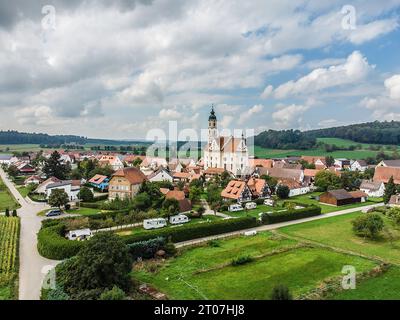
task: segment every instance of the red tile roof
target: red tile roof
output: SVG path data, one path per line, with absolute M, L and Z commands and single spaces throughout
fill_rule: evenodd
M 394 183 L 396 184 L 400 184 L 400 167 L 376 167 L 375 172 L 373 180 L 375 181 L 387 183 L 393 175 Z
M 146 176 L 138 169 L 134 167 L 130 167 L 132 168 L 126 168 L 118 170 L 113 176 L 114 177 L 124 177 L 132 184 L 140 184 L 146 180 Z

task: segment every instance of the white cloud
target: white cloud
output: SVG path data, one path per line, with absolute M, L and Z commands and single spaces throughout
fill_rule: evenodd
M 249 121 L 253 116 L 262 112 L 264 107 L 263 105 L 256 105 L 246 111 L 241 113 L 238 122 L 238 124 L 242 125 Z
M 299 105 L 293 104 L 288 106 L 280 107 L 279 110 L 273 113 L 272 116 L 276 126 L 280 128 L 288 128 L 297 127 L 303 120 L 302 116 L 308 109 L 309 111 L 310 106 L 304 105 Z
M 182 118 L 182 114 L 179 112 L 173 109 L 162 109 L 159 114 L 160 118 L 164 120 L 177 120 L 181 118 Z
M 349 34 L 349 40 L 353 43 L 358 45 L 371 40 L 381 35 L 386 34 L 396 29 L 398 25 L 397 19 L 387 19 L 385 20 L 380 20 L 374 21 L 370 23 L 358 26 L 355 30 L 352 30 Z
M 358 82 L 367 76 L 368 72 L 374 67 L 369 65 L 367 60 L 360 52 L 356 51 L 349 55 L 345 63 L 324 68 L 317 68 L 307 75 L 295 81 L 292 80 L 276 88 L 273 92 L 274 97 L 278 99 L 282 99 L 298 95 L 306 95 L 326 89 Z M 272 89 L 269 85 L 263 93 L 264 97 L 271 95 Z
M 387 88 L 389 92 L 390 98 L 398 100 L 399 98 L 400 100 L 400 75 L 395 75 L 385 80 L 384 84 L 386 88 Z

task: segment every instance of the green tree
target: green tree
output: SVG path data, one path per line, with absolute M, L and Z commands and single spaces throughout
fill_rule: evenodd
M 46 160 L 43 168 L 43 172 L 46 174 L 47 178 L 51 177 L 55 177 L 61 180 L 65 180 L 69 174 L 71 170 L 70 166 L 67 164 L 62 164 L 61 160 L 61 155 L 56 151 L 55 151 L 51 154 L 50 158 Z
M 195 186 L 191 186 L 189 190 L 189 197 L 192 202 L 198 202 L 200 200 L 201 196 L 201 195 L 203 191 L 202 189 Z
M 384 226 L 384 222 L 382 218 L 379 214 L 375 213 L 364 214 L 359 216 L 354 220 L 352 222 L 353 227 L 353 231 L 359 236 L 370 238 L 372 239 L 377 237 L 378 234 L 383 230 Z
M 262 179 L 266 180 L 269 187 L 271 191 L 271 192 L 275 192 L 276 187 L 278 183 L 278 180 L 275 178 L 268 175 L 262 175 L 261 178 Z
M 139 210 L 143 210 L 141 211 L 147 210 L 152 206 L 152 202 L 151 198 L 149 194 L 142 192 L 144 193 L 139 193 L 133 200 L 134 207 Z
M 315 179 L 315 185 L 320 191 L 324 191 L 338 189 L 342 188 L 342 185 L 339 177 L 334 173 L 330 171 L 326 170 L 317 173 Z
M 282 285 L 276 285 L 273 289 L 271 293 L 270 298 L 272 300 L 292 300 L 293 298 L 287 286 L 280 284 Z
M 383 198 L 385 204 L 388 204 L 390 200 L 391 197 L 396 194 L 396 185 L 394 184 L 394 180 L 392 175 L 391 177 L 386 185 L 385 190 L 385 192 Z
M 112 300 L 117 301 L 126 300 L 126 296 L 125 292 L 116 286 L 115 285 L 112 289 L 106 290 L 102 293 L 99 299 L 100 300 Z
M 19 171 L 17 167 L 13 165 L 10 165 L 7 170 L 8 175 L 11 177 L 16 178 L 14 177 L 18 176 Z
M 284 185 L 279 185 L 276 190 L 276 195 L 281 199 L 287 199 L 289 196 L 290 190 L 288 186 Z
M 64 290 L 72 299 L 87 296 L 98 299 L 105 290 L 112 289 L 115 285 L 125 291 L 129 289 L 130 285 L 130 281 L 129 272 L 131 271 L 132 263 L 128 247 L 119 236 L 112 233 L 98 233 L 89 241 L 85 245 L 74 258 L 68 260 L 57 267 L 56 272 L 59 285 L 63 286 Z
M 48 200 L 49 205 L 53 207 L 56 207 L 61 208 L 61 207 L 66 205 L 69 203 L 69 199 L 68 195 L 64 190 L 60 189 L 55 189 L 54 191 L 53 189 Z
M 327 156 L 325 159 L 327 167 L 332 167 L 334 165 L 335 161 L 334 157 L 332 156 Z
M 6 208 L 5 211 L 5 215 L 6 217 L 10 217 L 10 212 L 9 208 Z
M 132 163 L 133 166 L 138 167 L 142 164 L 143 160 L 140 158 L 135 158 L 133 162 Z
M 92 191 L 87 187 L 82 187 L 79 192 L 78 195 L 79 199 L 83 201 L 84 202 L 92 202 L 94 199 L 94 195 Z
M 162 209 L 165 216 L 169 217 L 178 213 L 179 213 L 180 208 L 178 200 L 173 198 L 168 198 L 170 199 L 165 199 L 162 205 Z

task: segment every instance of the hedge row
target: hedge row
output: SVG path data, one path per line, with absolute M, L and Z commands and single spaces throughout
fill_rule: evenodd
M 256 227 L 257 225 L 257 219 L 254 217 L 244 217 L 242 218 L 225 220 L 221 221 L 215 221 L 211 223 L 201 223 L 176 227 L 161 229 L 153 231 L 144 231 L 131 235 L 123 236 L 125 243 L 130 244 L 137 242 L 145 241 L 159 237 L 163 237 L 169 240 L 170 238 L 173 243 L 191 240 L 204 237 L 236 231 Z
M 289 221 L 301 219 L 314 216 L 317 216 L 321 214 L 321 208 L 317 206 L 310 206 L 305 208 L 296 210 L 296 209 L 279 212 L 267 213 L 263 213 L 261 217 L 263 224 L 271 224 Z
M 166 244 L 166 242 L 165 238 L 160 237 L 150 240 L 133 243 L 128 245 L 130 254 L 134 260 L 141 258 L 146 259 L 150 259 L 154 257 L 158 250 L 160 250 L 164 248 Z
M 65 230 L 64 224 L 59 224 L 52 226 L 44 227 L 39 231 L 38 236 L 38 243 L 37 247 L 39 252 L 43 257 L 54 260 L 63 260 L 71 257 L 77 254 L 79 250 L 84 246 L 84 242 L 74 241 L 67 240 L 64 236 Z

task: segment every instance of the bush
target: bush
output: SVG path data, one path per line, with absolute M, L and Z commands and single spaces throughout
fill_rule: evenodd
M 165 238 L 159 237 L 157 238 L 148 240 L 134 243 L 128 245 L 129 249 L 129 252 L 134 260 L 139 259 L 137 258 L 149 259 L 153 258 L 155 256 L 156 252 L 164 248 L 166 244 L 166 242 Z
M 37 247 L 39 252 L 43 257 L 54 260 L 63 260 L 71 257 L 77 254 L 82 247 L 84 246 L 84 242 L 74 241 L 67 240 L 64 236 L 65 230 L 65 225 L 61 223 L 47 227 L 42 227 L 38 234 L 38 243 Z
M 86 187 L 82 187 L 80 190 L 78 195 L 80 200 L 81 199 L 84 202 L 92 202 L 94 200 L 94 196 L 93 193 L 90 189 Z
M 288 186 L 284 185 L 279 185 L 277 189 L 276 190 L 276 195 L 281 199 L 287 199 L 289 196 L 290 190 Z
M 205 223 L 182 226 L 178 228 L 167 228 L 154 231 L 145 231 L 124 237 L 124 241 L 128 244 L 151 239 L 159 237 L 163 237 L 170 240 L 175 243 L 199 238 L 209 236 L 251 228 L 257 226 L 257 220 L 253 217 L 244 217 L 242 218 L 211 222 L 213 223 Z
M 65 294 L 63 287 L 56 285 L 56 288 L 48 291 L 46 295 L 46 300 L 57 301 L 62 301 L 69 300 L 69 296 L 66 292 Z
M 246 264 L 252 262 L 254 259 L 250 256 L 244 256 L 232 260 L 231 265 L 234 266 L 238 266 Z
M 274 287 L 271 293 L 271 300 L 292 300 L 293 298 L 290 292 L 288 287 L 284 285 L 278 285 Z
M 105 290 L 100 296 L 99 300 L 111 300 L 118 301 L 125 300 L 126 298 L 125 292 L 121 289 L 116 286 L 113 287 L 113 288 L 109 290 Z
M 14 209 L 12 213 L 13 218 L 14 217 L 17 217 L 17 210 Z
M 175 243 L 173 243 L 169 241 L 165 246 L 164 249 L 167 255 L 171 257 L 176 255 L 177 254 L 177 250 L 174 244 Z
M 102 203 L 94 203 L 96 202 L 91 203 L 85 202 L 81 202 L 80 205 L 82 207 L 96 209 L 101 209 L 102 205 Z
M 256 199 L 255 202 L 257 205 L 263 205 L 264 203 L 264 199 L 258 198 L 260 199 Z
M 353 229 L 356 235 L 369 238 L 374 238 L 382 231 L 384 226 L 384 222 L 380 215 L 375 213 L 368 213 L 357 217 L 356 219 L 352 221 Z
M 261 219 L 263 224 L 271 224 L 288 221 L 296 220 L 314 216 L 317 216 L 321 214 L 321 208 L 317 206 L 310 206 L 305 208 L 296 210 L 297 209 L 288 210 L 280 212 L 266 213 L 262 213 Z

